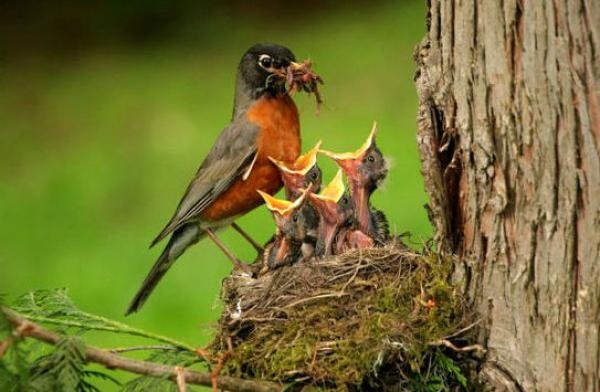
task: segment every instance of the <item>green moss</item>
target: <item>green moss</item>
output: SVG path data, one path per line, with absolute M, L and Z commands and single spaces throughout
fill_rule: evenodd
M 273 380 L 285 383 L 298 382 L 328 389 L 347 390 L 377 388 L 386 385 L 401 385 L 422 390 L 439 386 L 461 388 L 465 378 L 451 358 L 430 343 L 452 334 L 465 325 L 461 295 L 450 283 L 452 261 L 433 253 L 415 254 L 393 246 L 360 254 L 355 252 L 310 264 L 289 267 L 259 283 L 225 282 L 225 308 L 218 337 L 214 345 L 215 352 L 223 348 L 226 337 L 232 337 L 235 352 L 226 365 L 225 372 L 232 375 Z M 232 323 L 229 309 L 241 303 L 242 318 Z

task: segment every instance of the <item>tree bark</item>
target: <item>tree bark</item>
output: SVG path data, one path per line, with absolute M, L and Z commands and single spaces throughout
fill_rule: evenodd
M 419 98 L 418 141 L 426 189 L 430 198 L 429 210 L 440 250 L 460 255 L 455 277 L 463 283 L 470 304 L 484 321 L 479 338 L 487 351 L 481 375 L 500 391 L 600 391 L 600 90 L 600 0 L 429 0 L 426 36 L 414 52 L 418 67 L 415 79 Z

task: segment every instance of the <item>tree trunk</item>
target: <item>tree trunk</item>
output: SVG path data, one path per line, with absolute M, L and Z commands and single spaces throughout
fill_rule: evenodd
M 440 249 L 460 255 L 455 275 L 464 285 L 468 300 L 481 319 L 479 338 L 487 351 L 481 375 L 500 391 L 600 391 L 600 90 L 600 0 L 430 0 L 426 36 L 414 53 L 418 66 L 416 82 L 420 102 L 418 116 L 418 140 L 426 188 L 430 198 L 430 214 Z

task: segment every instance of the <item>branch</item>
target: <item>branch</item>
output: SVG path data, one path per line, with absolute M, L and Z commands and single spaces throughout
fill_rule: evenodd
M 190 384 L 212 386 L 211 374 L 207 372 L 201 372 L 184 369 L 178 367 L 159 364 L 146 361 L 136 360 L 123 357 L 92 346 L 86 346 L 85 351 L 86 361 L 100 364 L 109 369 L 120 369 L 132 373 L 157 377 L 164 377 L 166 374 L 171 381 L 176 382 L 181 386 L 183 381 Z M 5 307 L 1 308 L 7 319 L 15 328 L 16 335 L 20 337 L 30 337 L 51 345 L 56 345 L 64 336 L 46 329 L 22 317 L 17 313 Z M 261 381 L 247 380 L 226 376 L 218 377 L 217 384 L 219 388 L 234 392 L 272 392 L 279 391 L 283 388 L 276 383 Z

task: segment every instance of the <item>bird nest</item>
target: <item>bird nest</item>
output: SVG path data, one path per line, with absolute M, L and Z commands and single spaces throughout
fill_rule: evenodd
M 384 247 L 350 251 L 343 254 L 285 266 L 255 279 L 236 273 L 224 279 L 221 298 L 224 306 L 215 341 L 211 346 L 214 356 L 228 352 L 221 374 L 276 381 L 301 389 L 307 385 L 342 390 L 382 389 L 390 386 L 413 389 L 415 383 L 441 382 L 451 389 L 466 383 L 460 368 L 445 351 L 449 337 L 456 337 L 468 322 L 463 310 L 463 301 L 459 291 L 449 284 L 453 261 L 430 251 L 416 253 L 399 244 L 391 244 Z

